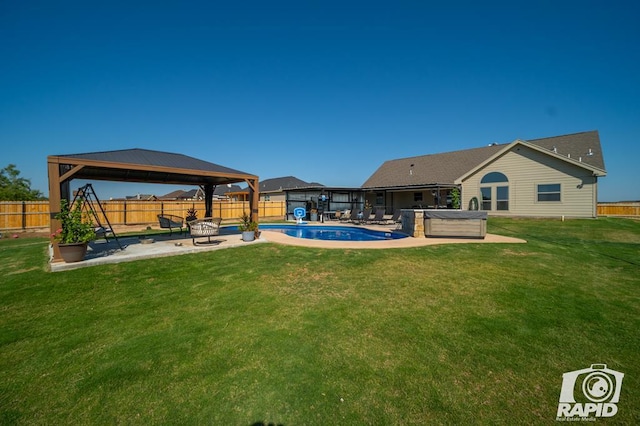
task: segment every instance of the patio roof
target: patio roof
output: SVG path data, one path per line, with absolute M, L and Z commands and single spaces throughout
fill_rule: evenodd
M 47 162 L 59 165 L 61 177 L 71 172 L 71 177 L 76 179 L 119 181 L 170 184 L 203 185 L 208 184 L 217 185 L 242 182 L 248 179 L 257 179 L 257 176 L 191 157 L 180 154 L 149 150 L 133 149 L 49 156 Z

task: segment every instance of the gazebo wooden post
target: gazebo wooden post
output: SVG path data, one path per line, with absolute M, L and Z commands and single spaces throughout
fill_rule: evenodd
M 259 222 L 259 180 L 256 176 L 254 179 L 247 179 L 246 181 L 248 185 L 249 191 L 249 199 L 251 215 L 251 220 L 255 222 Z
M 61 221 L 56 218 L 60 211 L 63 188 L 60 179 L 60 174 L 59 165 L 56 163 L 48 162 L 49 198 L 50 224 L 50 239 L 53 249 L 53 256 L 52 261 L 55 262 L 62 260 L 58 247 L 54 242 L 52 236 L 61 226 Z M 68 183 L 66 185 L 68 188 Z
M 213 196 L 214 190 L 214 185 L 210 184 L 208 184 L 204 185 L 205 208 L 205 217 L 212 217 Z

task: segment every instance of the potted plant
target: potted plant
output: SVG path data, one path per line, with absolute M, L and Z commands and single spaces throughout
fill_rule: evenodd
M 194 207 L 192 207 L 187 210 L 187 214 L 185 220 L 190 231 L 190 222 L 197 220 L 197 209 L 196 211 Z
M 460 191 L 459 188 L 453 188 L 451 191 L 451 198 L 452 208 L 455 209 L 460 209 L 461 203 L 460 195 Z
M 56 231 L 52 236 L 53 240 L 57 245 L 64 261 L 68 263 L 80 261 L 84 259 L 87 249 L 88 242 L 94 240 L 96 236 L 95 230 L 93 225 L 89 220 L 85 220 L 85 215 L 82 210 L 82 200 L 78 200 L 73 209 L 70 208 L 68 201 L 63 199 L 61 202 L 61 211 L 54 217 L 61 221 L 61 228 Z
M 258 230 L 258 223 L 251 220 L 250 216 L 245 212 L 240 218 L 241 222 L 238 228 L 242 233 L 242 241 L 253 241 L 256 237 Z

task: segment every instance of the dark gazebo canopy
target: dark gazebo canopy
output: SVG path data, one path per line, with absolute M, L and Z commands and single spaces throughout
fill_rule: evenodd
M 143 149 L 122 150 L 48 156 L 49 195 L 52 233 L 60 226 L 54 216 L 60 211 L 61 199 L 71 200 L 70 182 L 74 179 L 117 181 L 165 184 L 192 185 L 200 185 L 205 191 L 205 216 L 211 216 L 213 192 L 216 186 L 242 182 L 247 182 L 250 194 L 251 217 L 258 222 L 259 180 L 257 176 L 184 155 Z
M 258 178 L 253 175 L 216 164 L 180 154 L 141 149 L 122 150 L 51 156 L 47 157 L 49 164 L 58 164 L 61 170 L 61 176 L 71 171 L 74 179 L 138 182 L 166 184 L 178 184 L 199 185 L 210 184 L 217 185 L 231 183 L 235 183 Z

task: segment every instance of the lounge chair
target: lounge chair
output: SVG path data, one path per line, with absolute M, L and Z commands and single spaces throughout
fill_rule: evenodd
M 371 208 L 366 208 L 362 213 L 362 214 L 358 216 L 358 223 L 362 224 L 368 222 L 371 216 L 372 210 Z
M 393 225 L 394 222 L 397 226 L 397 228 L 400 228 L 402 223 L 401 218 L 401 211 L 402 210 L 398 209 L 396 210 L 395 210 L 390 220 L 390 221 Z
M 385 217 L 384 219 L 385 212 L 384 208 L 378 208 L 375 212 L 374 217 L 369 220 L 372 223 L 378 224 L 382 224 L 385 223 Z
M 352 210 L 348 209 L 347 209 L 339 216 L 339 220 L 342 221 L 347 221 L 351 220 Z M 353 211 L 357 213 L 355 210 Z
M 184 219 L 181 217 L 173 215 L 166 215 L 159 214 L 157 215 L 159 222 L 159 228 L 170 229 L 170 236 L 174 229 L 179 229 L 181 235 L 183 231 Z
M 192 240 L 193 245 L 196 245 L 195 238 L 200 237 L 208 237 L 208 243 L 212 243 L 211 236 L 215 236 L 219 235 L 220 228 L 221 218 L 208 217 L 208 218 L 197 219 L 193 221 L 188 222 L 190 233 Z M 222 241 L 219 240 L 214 242 L 218 243 Z
M 354 209 L 350 211 L 347 221 L 355 223 L 360 221 L 360 216 L 361 218 L 362 213 L 361 211 L 357 209 Z

